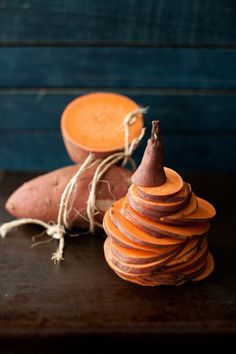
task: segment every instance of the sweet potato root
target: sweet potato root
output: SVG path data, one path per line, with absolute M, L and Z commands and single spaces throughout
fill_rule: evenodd
M 35 178 L 19 187 L 9 198 L 6 204 L 6 208 L 9 213 L 15 217 L 20 218 L 33 218 L 42 220 L 46 222 L 52 221 L 56 222 L 61 195 L 69 181 L 78 170 L 81 165 L 74 165 L 62 168 Z M 99 212 L 96 216 L 96 221 L 101 223 L 105 212 L 111 205 L 116 200 L 125 195 L 130 184 L 130 172 L 122 167 L 116 166 L 112 166 L 104 175 L 98 183 L 96 191 L 96 206 Z M 91 167 L 81 175 L 78 179 L 76 192 L 73 196 L 73 200 L 68 216 L 68 221 L 72 228 L 87 228 L 88 224 L 84 217 L 86 217 L 86 205 L 90 189 L 90 184 L 92 180 L 96 166 Z

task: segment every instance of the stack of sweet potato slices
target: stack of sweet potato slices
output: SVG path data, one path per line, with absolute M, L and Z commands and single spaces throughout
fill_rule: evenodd
M 215 215 L 215 209 L 211 204 L 202 199 L 195 196 L 190 185 L 184 182 L 179 174 L 172 170 L 165 167 L 166 182 L 158 187 L 142 187 L 132 183 L 126 197 L 116 202 L 106 213 L 104 219 L 104 228 L 108 236 L 104 245 L 105 257 L 110 267 L 123 279 L 142 285 L 152 286 L 159 285 L 179 285 L 189 280 L 196 281 L 205 278 L 214 270 L 214 260 L 208 249 L 207 236 L 209 228 L 209 222 Z

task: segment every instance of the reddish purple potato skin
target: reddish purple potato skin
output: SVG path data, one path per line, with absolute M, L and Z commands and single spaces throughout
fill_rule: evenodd
M 36 218 L 48 222 L 52 221 L 56 223 L 61 196 L 66 186 L 75 173 L 77 172 L 80 166 L 78 164 L 59 169 L 37 177 L 25 183 L 16 190 L 8 199 L 5 206 L 7 211 L 13 216 L 17 218 Z M 102 223 L 105 210 L 101 209 L 110 207 L 112 202 L 125 196 L 130 185 L 131 172 L 119 166 L 112 166 L 104 175 L 97 185 L 96 194 L 97 206 L 100 210 L 95 220 Z M 90 184 L 92 180 L 96 167 L 90 168 L 86 171 L 78 178 L 77 187 L 71 209 L 69 213 L 68 220 L 72 228 L 88 228 L 88 223 L 82 218 L 81 214 L 85 216 Z

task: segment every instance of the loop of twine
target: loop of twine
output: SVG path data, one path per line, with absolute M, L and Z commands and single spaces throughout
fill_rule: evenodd
M 142 139 L 145 132 L 145 128 L 142 128 L 140 135 L 129 143 L 130 135 L 130 127 L 135 121 L 138 113 L 146 113 L 148 108 L 140 108 L 128 113 L 124 120 L 125 140 L 124 151 L 115 153 L 102 160 L 94 160 L 94 157 L 92 153 L 89 154 L 79 169 L 66 186 L 62 194 L 59 206 L 58 215 L 56 224 L 50 224 L 37 219 L 28 218 L 24 218 L 5 223 L 0 226 L 0 236 L 3 238 L 13 229 L 21 225 L 30 224 L 36 224 L 45 228 L 47 235 L 60 241 L 57 250 L 52 255 L 52 259 L 54 263 L 58 263 L 64 259 L 63 254 L 65 242 L 64 241 L 65 230 L 71 228 L 68 223 L 69 203 L 74 192 L 75 192 L 79 176 L 85 172 L 86 170 L 99 162 L 94 174 L 92 181 L 86 209 L 89 223 L 89 231 L 94 234 L 95 226 L 102 227 L 102 225 L 95 221 L 95 216 L 98 211 L 96 208 L 96 187 L 101 178 L 111 166 L 123 160 L 122 165 L 123 166 L 129 161 L 133 169 L 137 168 L 132 158 L 132 154 L 139 144 Z

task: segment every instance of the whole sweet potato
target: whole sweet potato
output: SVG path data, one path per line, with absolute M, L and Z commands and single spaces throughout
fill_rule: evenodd
M 9 198 L 6 203 L 6 208 L 9 213 L 15 217 L 20 218 L 35 218 L 47 222 L 54 221 L 56 223 L 61 196 L 66 186 L 75 173 L 77 172 L 80 166 L 78 164 L 59 169 L 35 178 L 25 183 L 16 190 Z M 96 191 L 96 207 L 98 211 L 95 220 L 101 223 L 105 212 L 112 204 L 114 201 L 119 199 L 125 195 L 130 185 L 130 179 L 131 173 L 127 170 L 118 166 L 112 166 L 104 175 L 98 183 Z M 91 183 L 97 165 L 91 167 L 87 170 L 78 178 L 76 191 L 72 195 L 68 219 L 71 228 L 88 228 L 88 223 L 84 218 L 86 215 L 86 209 Z

